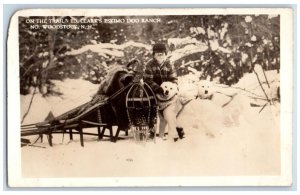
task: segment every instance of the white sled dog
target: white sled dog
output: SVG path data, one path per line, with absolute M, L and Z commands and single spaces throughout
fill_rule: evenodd
M 211 82 L 207 80 L 200 80 L 197 84 L 198 95 L 197 97 L 201 99 L 207 99 L 211 100 L 212 99 L 215 92 L 215 90 L 212 82 Z
M 159 117 L 160 121 L 159 130 L 159 135 L 162 139 L 164 136 L 166 125 L 168 125 L 168 139 L 171 141 L 177 141 L 179 137 L 180 139 L 184 138 L 184 133 L 183 128 L 178 126 L 176 122 L 176 117 L 179 111 L 182 107 L 182 105 L 179 98 L 178 86 L 174 83 L 170 82 L 162 82 L 161 86 L 164 92 L 163 94 L 158 94 L 156 95 L 158 100 L 159 110 Z M 177 132 L 178 135 L 176 135 L 176 130 Z

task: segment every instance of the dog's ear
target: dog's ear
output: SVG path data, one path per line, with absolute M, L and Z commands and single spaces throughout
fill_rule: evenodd
M 204 81 L 200 80 L 199 81 L 194 83 L 197 87 L 201 85 L 202 84 L 200 83 Z

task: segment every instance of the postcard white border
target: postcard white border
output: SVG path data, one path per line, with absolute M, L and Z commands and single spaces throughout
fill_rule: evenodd
M 143 186 L 151 187 L 152 186 L 290 186 L 292 182 L 292 139 L 293 87 L 293 13 L 291 8 L 228 8 L 214 9 L 204 8 L 168 9 L 164 8 L 158 9 L 151 9 L 145 8 L 143 9 L 50 9 L 34 9 L 22 10 L 15 13 L 11 20 L 8 36 L 7 48 L 8 48 L 7 57 L 8 107 L 8 133 L 8 183 L 10 187 L 91 187 L 121 187 L 128 186 L 132 187 Z M 281 99 L 281 121 L 280 125 L 281 135 L 281 174 L 278 176 L 256 176 L 246 177 L 236 176 L 214 177 L 140 177 L 128 178 L 124 177 L 96 178 L 22 178 L 21 173 L 20 123 L 19 125 L 20 113 L 19 74 L 18 16 L 31 16 L 35 15 L 42 16 L 57 15 L 55 16 L 66 15 L 110 16 L 119 15 L 216 15 L 220 15 L 224 14 L 239 15 L 268 14 L 280 14 L 280 47 L 281 67 L 280 71 Z

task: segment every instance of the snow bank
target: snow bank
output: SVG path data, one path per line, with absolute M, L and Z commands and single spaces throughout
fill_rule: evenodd
M 170 61 L 174 62 L 186 56 L 196 53 L 200 53 L 205 51 L 208 49 L 208 45 L 200 41 L 196 40 L 196 38 L 188 37 L 184 37 L 186 38 L 172 38 L 168 39 L 168 43 L 170 47 L 172 45 L 177 49 L 173 51 L 170 55 Z M 210 46 L 213 51 L 217 50 L 223 53 L 227 54 L 231 53 L 231 50 L 230 50 L 219 45 L 219 44 L 217 39 L 213 39 L 211 40 L 210 41 Z
M 169 38 L 168 41 L 167 40 L 169 46 L 173 45 L 176 49 L 177 49 L 183 46 L 183 45 L 192 44 L 203 44 L 203 43 L 199 41 L 195 38 L 189 37 L 190 36 L 183 38 Z
M 239 82 L 232 87 L 235 87 L 241 89 L 247 90 L 258 96 L 263 97 L 261 98 L 266 98 L 265 94 L 260 86 L 260 85 L 257 79 L 258 76 L 261 82 L 263 88 L 267 95 L 269 99 L 276 99 L 277 97 L 277 92 L 278 88 L 280 85 L 280 77 L 276 70 L 268 71 L 265 72 L 265 76 L 262 70 L 257 69 L 257 75 L 255 73 L 247 74 L 242 78 L 241 78 Z
M 207 50 L 209 48 L 206 45 L 202 44 L 197 45 L 191 44 L 189 45 L 187 45 L 182 48 L 176 50 L 170 54 L 170 61 L 174 62 L 182 58 L 182 57 L 196 53 L 203 52 Z
M 54 80 L 52 81 L 56 86 L 55 90 L 64 94 L 60 96 L 50 96 L 44 97 L 39 93 L 34 95 L 31 107 L 30 106 L 29 114 L 25 118 L 22 124 L 28 124 L 40 122 L 44 121 L 50 111 L 56 116 L 64 113 L 70 110 L 91 100 L 92 96 L 97 92 L 99 86 L 91 83 L 91 82 L 81 79 L 67 79 L 63 81 Z M 29 105 L 32 95 L 27 95 L 25 96 L 21 96 L 21 117 L 23 118 L 28 109 Z
M 223 128 L 227 126 L 239 126 L 242 121 L 251 124 L 255 119 L 259 117 L 259 112 L 262 107 L 254 108 L 250 105 L 254 104 L 262 106 L 267 103 L 264 93 L 260 86 L 255 73 L 247 74 L 236 84 L 231 87 L 224 85 L 212 83 L 214 95 L 211 101 L 207 100 L 201 100 L 190 108 L 189 114 L 184 114 L 182 121 L 189 121 L 184 124 L 191 127 L 204 118 L 210 113 L 218 118 L 218 121 L 221 121 L 219 128 Z M 200 82 L 195 79 L 191 79 L 195 73 L 192 73 L 179 78 L 179 90 L 181 95 L 186 99 L 190 99 L 197 96 L 197 88 Z M 263 72 L 257 70 L 258 75 L 269 98 L 277 98 L 277 89 L 279 85 L 279 74 L 275 71 L 266 71 L 265 74 L 270 86 L 270 89 L 268 86 Z M 280 105 L 276 101 L 271 107 L 273 110 L 272 114 L 279 120 L 279 111 Z M 187 120 L 190 116 L 199 118 L 199 120 Z M 194 110 L 195 108 L 199 109 L 199 114 Z M 206 116 L 197 116 L 202 113 Z M 201 102 L 206 102 L 204 107 Z M 205 108 L 208 104 L 209 109 Z M 218 115 L 222 112 L 222 116 Z M 202 121 L 202 125 L 206 122 Z M 210 121 L 209 119 L 204 121 Z
M 68 55 L 77 55 L 83 53 L 87 51 L 91 51 L 97 53 L 102 56 L 107 57 L 109 57 L 107 55 L 111 56 L 120 57 L 124 57 L 124 52 L 123 52 L 125 48 L 132 46 L 132 47 L 136 47 L 145 48 L 145 49 L 150 51 L 152 46 L 141 43 L 133 42 L 134 41 L 129 41 L 125 43 L 120 45 L 110 43 L 106 43 L 94 44 L 86 45 L 80 48 L 66 53 Z
M 35 94 L 32 99 L 32 95 L 26 95 L 28 96 L 21 95 L 21 122 L 23 119 L 23 123 L 21 124 L 29 124 L 41 122 L 46 118 L 48 114 L 51 110 L 51 106 L 45 98 L 40 94 Z M 32 101 L 31 105 L 30 106 L 31 99 Z

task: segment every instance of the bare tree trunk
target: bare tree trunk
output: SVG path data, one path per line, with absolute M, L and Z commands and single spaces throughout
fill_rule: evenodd
M 55 41 L 56 31 L 50 30 L 48 34 L 48 41 L 49 49 L 48 47 L 49 56 L 49 60 L 48 64 L 42 65 L 40 71 L 41 69 L 40 80 L 40 86 L 39 84 L 40 91 L 42 94 L 46 94 L 47 92 L 46 81 L 47 83 L 48 77 L 48 73 L 49 69 L 51 69 L 54 65 L 55 67 L 55 58 L 54 51 Z

